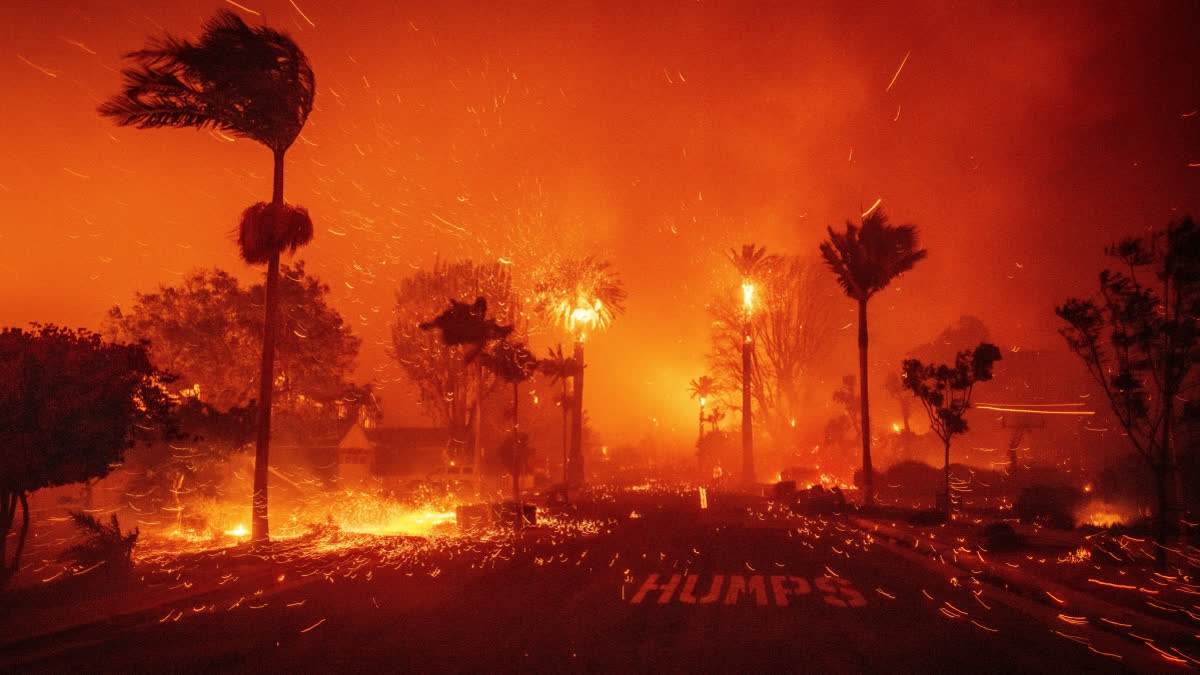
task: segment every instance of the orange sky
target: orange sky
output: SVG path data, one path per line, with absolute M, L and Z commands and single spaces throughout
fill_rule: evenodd
M 629 292 L 628 312 L 589 345 L 588 408 L 596 427 L 613 439 L 636 439 L 656 426 L 691 438 L 695 410 L 686 393 L 687 380 L 706 373 L 707 299 L 733 277 L 721 252 L 752 240 L 774 252 L 815 254 L 829 224 L 838 227 L 880 198 L 892 221 L 918 224 L 930 257 L 872 303 L 873 362 L 894 362 L 966 313 L 982 317 L 1002 347 L 1061 348 L 1053 305 L 1093 289 L 1104 244 L 1200 207 L 1200 105 L 1200 5 L 1180 2 L 1135 11 L 1141 3 L 1003 3 L 776 3 L 615 0 L 600 2 L 403 3 L 380 0 L 247 0 L 243 17 L 288 31 L 313 61 L 318 87 L 315 111 L 288 157 L 286 197 L 310 208 L 317 238 L 299 254 L 333 289 L 334 301 L 364 340 L 358 376 L 382 384 L 390 420 L 403 420 L 408 402 L 394 393 L 401 370 L 385 354 L 397 280 L 438 256 L 529 261 L 549 252 L 585 251 L 613 261 Z M 223 3 L 56 1 L 6 8 L 0 32 L 0 131 L 0 326 L 47 322 L 98 328 L 104 311 L 199 266 L 220 266 L 249 281 L 261 272 L 240 262 L 230 233 L 242 208 L 270 198 L 270 154 L 260 145 L 203 131 L 118 129 L 94 112 L 100 100 L 118 91 L 121 56 L 164 30 L 190 38 Z M 855 371 L 852 330 L 842 330 L 829 375 Z

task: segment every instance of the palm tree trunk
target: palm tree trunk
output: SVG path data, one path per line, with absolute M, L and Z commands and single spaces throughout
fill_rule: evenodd
M 569 483 L 569 453 L 570 411 L 572 406 L 568 397 L 567 380 L 566 374 L 563 372 L 562 383 L 562 405 L 563 413 L 562 436 L 563 478 L 563 488 L 564 494 L 567 494 L 567 486 Z
M 476 363 L 476 383 L 477 389 L 474 404 L 473 435 L 472 461 L 473 465 L 472 471 L 474 475 L 474 484 L 477 495 L 482 494 L 482 464 L 483 460 L 482 453 L 481 431 L 482 401 L 482 363 Z
M 874 506 L 873 473 L 870 450 L 870 431 L 868 389 L 868 340 L 867 317 L 867 299 L 859 299 L 858 336 L 860 381 L 861 426 L 863 483 L 864 493 L 864 506 Z
M 268 477 L 271 412 L 274 377 L 273 365 L 278 318 L 278 292 L 279 252 L 274 252 L 269 261 L 266 273 L 263 348 L 260 375 L 260 388 L 258 406 L 258 423 L 252 501 L 252 542 L 259 543 L 269 541 L 268 510 Z M 274 151 L 273 193 L 272 200 L 278 214 L 283 203 L 283 151 Z
M 574 416 L 572 420 L 571 437 L 571 451 L 569 459 L 569 472 L 570 482 L 578 484 L 584 481 L 584 471 L 582 451 L 582 424 L 584 373 L 584 352 L 582 339 L 575 343 L 574 356 L 578 368 L 573 378 L 573 400 Z
M 742 436 L 743 463 L 742 476 L 745 485 L 753 485 L 756 481 L 753 453 L 753 429 L 750 374 L 751 376 L 752 345 L 749 320 L 747 316 L 743 323 L 742 368 Z
M 513 388 L 514 403 L 513 416 L 512 459 L 513 491 L 513 500 L 516 511 L 514 526 L 514 530 L 521 530 L 523 518 L 523 508 L 520 498 L 520 486 L 521 462 L 519 438 L 519 381 L 513 381 Z

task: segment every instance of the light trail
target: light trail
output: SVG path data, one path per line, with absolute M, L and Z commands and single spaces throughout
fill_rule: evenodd
M 908 50 L 905 55 L 902 61 L 892 79 L 887 86 L 884 91 L 888 93 L 896 81 L 899 75 L 911 54 L 911 50 Z
M 1095 411 L 1073 410 L 1052 410 L 1046 409 L 1052 406 L 1056 407 L 1082 405 L 1083 404 L 1051 404 L 1041 405 L 1033 404 L 1020 407 L 994 404 L 975 404 L 974 408 L 985 410 L 990 410 L 1002 412 L 1009 412 L 1044 415 L 1087 416 L 1093 416 Z

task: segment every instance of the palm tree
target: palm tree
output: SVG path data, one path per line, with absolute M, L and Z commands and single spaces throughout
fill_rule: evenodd
M 703 426 L 705 419 L 705 414 L 704 414 L 706 402 L 717 392 L 717 383 L 711 376 L 705 375 L 697 379 L 691 380 L 689 384 L 689 394 L 692 399 L 699 399 L 700 403 L 699 414 L 699 435 L 698 440 L 703 437 Z
M 484 353 L 481 359 L 484 366 L 513 386 L 512 463 L 511 467 L 512 475 L 513 501 L 516 507 L 514 529 L 519 530 L 523 519 L 523 506 L 521 502 L 520 478 L 527 460 L 523 449 L 522 437 L 528 436 L 519 432 L 519 384 L 532 376 L 537 369 L 538 361 L 523 343 L 510 342 L 507 337 L 501 338 L 493 350 Z
M 127 55 L 137 66 L 123 70 L 123 92 L 100 105 L 98 113 L 114 119 L 118 125 L 145 128 L 178 127 L 214 128 L 260 142 L 272 151 L 274 164 L 272 202 L 249 207 L 242 217 L 238 240 L 243 258 L 251 264 L 267 263 L 264 329 L 254 481 L 252 541 L 268 541 L 267 488 L 275 336 L 278 320 L 278 280 L 279 254 L 285 249 L 294 250 L 312 240 L 312 224 L 305 210 L 286 205 L 283 198 L 284 154 L 300 133 L 313 106 L 314 75 L 307 57 L 287 35 L 266 27 L 251 28 L 231 12 L 224 9 L 206 23 L 197 43 L 168 36 L 151 42 L 147 48 Z
M 867 302 L 875 294 L 886 287 L 897 276 L 909 270 L 927 255 L 927 251 L 918 247 L 918 232 L 914 225 L 890 225 L 882 210 L 876 210 L 862 217 L 861 226 L 856 226 L 847 220 L 845 233 L 837 233 L 829 226 L 829 240 L 820 245 L 821 253 L 848 297 L 858 302 L 858 333 L 860 384 L 861 426 L 864 483 L 864 503 L 869 506 L 874 505 L 873 477 L 870 450 L 867 355 L 868 341 L 867 316 Z
M 610 263 L 589 256 L 583 259 L 569 259 L 556 261 L 536 285 L 535 290 L 539 297 L 538 308 L 541 313 L 549 315 L 575 339 L 573 358 L 576 364 L 572 400 L 574 411 L 571 433 L 571 450 L 569 458 L 569 477 L 572 482 L 581 482 L 584 477 L 582 446 L 583 387 L 585 362 L 583 344 L 589 330 L 606 328 L 615 316 L 624 311 L 623 303 L 627 295 L 619 278 L 610 268 Z
M 742 245 L 740 254 L 736 249 L 730 249 L 727 256 L 741 277 L 743 294 L 742 380 L 742 410 L 743 482 L 750 486 L 756 481 L 753 454 L 753 436 L 751 394 L 751 366 L 753 350 L 753 344 L 751 332 L 751 320 L 755 283 L 782 261 L 778 255 L 766 255 L 764 247 L 757 247 L 753 244 Z
M 565 356 L 560 343 L 555 349 L 550 349 L 548 358 L 539 361 L 539 369 L 542 373 L 551 377 L 552 383 L 562 381 L 562 392 L 559 402 L 563 412 L 562 442 L 563 460 L 563 484 L 564 490 L 569 481 L 568 468 L 568 453 L 569 449 L 568 434 L 570 429 L 571 395 L 567 390 L 567 380 L 578 375 L 578 364 L 573 358 Z

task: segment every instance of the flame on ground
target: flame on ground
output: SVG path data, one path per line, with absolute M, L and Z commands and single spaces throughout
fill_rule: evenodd
M 1085 504 L 1075 512 L 1075 518 L 1077 525 L 1087 525 L 1108 528 L 1125 524 L 1131 520 L 1131 511 L 1124 507 L 1099 500 L 1094 500 Z

